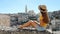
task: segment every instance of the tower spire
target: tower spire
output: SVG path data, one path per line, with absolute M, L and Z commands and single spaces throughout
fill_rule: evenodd
M 27 4 L 25 7 L 25 11 L 27 14 Z

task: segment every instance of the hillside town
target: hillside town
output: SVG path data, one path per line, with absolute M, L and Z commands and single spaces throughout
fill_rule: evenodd
M 38 22 L 39 14 L 40 13 L 36 14 L 35 14 L 34 10 L 31 10 L 27 11 L 27 7 L 25 7 L 25 13 L 21 13 L 9 14 L 0 14 L 0 30 L 5 30 L 5 31 L 10 30 L 14 31 L 12 30 L 17 30 L 17 26 L 25 23 L 29 21 L 30 20 L 37 20 Z M 48 12 L 49 18 L 50 18 L 50 22 L 47 28 L 52 30 L 53 31 L 60 31 L 60 10 L 58 11 Z M 55 17 L 56 17 L 56 18 L 55 19 Z
M 59 6 L 60 1 L 58 0 L 45 0 L 47 1 L 43 0 L 0 0 L 0 34 L 60 34 L 60 6 L 59 8 L 60 4 Z

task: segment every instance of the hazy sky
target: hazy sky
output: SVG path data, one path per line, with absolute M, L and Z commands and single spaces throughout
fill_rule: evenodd
M 60 0 L 0 0 L 0 13 L 16 13 L 21 12 L 25 12 L 25 6 L 26 4 L 28 8 L 28 12 L 30 10 L 34 10 L 35 13 L 38 13 L 39 12 L 38 7 L 38 5 L 42 5 L 43 4 L 47 6 L 49 12 L 50 10 L 51 12 L 56 10 L 60 10 Z

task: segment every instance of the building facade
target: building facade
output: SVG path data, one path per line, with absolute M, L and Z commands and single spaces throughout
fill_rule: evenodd
M 55 19 L 50 22 L 52 23 L 51 28 L 54 30 L 60 30 L 60 20 L 59 19 Z
M 0 25 L 6 26 L 10 26 L 10 16 L 9 15 L 1 14 L 0 15 Z

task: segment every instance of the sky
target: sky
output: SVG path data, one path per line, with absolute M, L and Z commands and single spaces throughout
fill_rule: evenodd
M 46 5 L 48 10 L 48 12 L 50 12 L 60 10 L 60 0 L 0 0 L 0 13 L 21 13 L 25 12 L 25 6 L 27 5 L 28 10 L 27 8 L 28 12 L 30 10 L 34 10 L 35 13 L 39 13 L 38 6 L 41 5 Z

